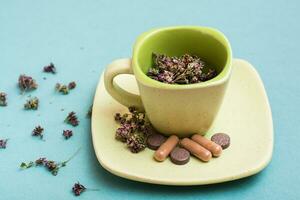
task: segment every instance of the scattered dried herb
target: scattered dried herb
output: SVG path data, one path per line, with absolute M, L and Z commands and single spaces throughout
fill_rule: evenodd
M 55 74 L 56 73 L 56 69 L 53 63 L 48 64 L 50 65 L 44 66 L 43 70 L 44 72 L 49 73 Z
M 39 99 L 37 97 L 33 97 L 33 98 L 28 99 L 24 105 L 24 109 L 27 110 L 37 110 L 39 105 Z
M 89 109 L 86 115 L 89 119 L 90 117 L 91 119 L 93 110 L 93 105 L 92 104 L 89 108 Z
M 32 77 L 28 76 L 27 76 L 23 74 L 24 75 L 20 75 L 18 80 L 18 84 L 21 91 L 23 92 L 31 90 L 37 89 L 38 86 L 36 82 Z
M 0 92 L 0 106 L 7 106 L 7 94 L 3 92 Z
M 68 139 L 73 136 L 73 131 L 71 130 L 63 130 L 63 137 L 64 135 L 65 139 Z
M 88 191 L 99 191 L 99 189 L 93 189 L 87 188 L 83 185 L 78 182 L 74 184 L 72 188 L 72 192 L 73 192 L 75 196 L 80 196 L 83 192 Z
M 79 123 L 79 121 L 77 117 L 75 112 L 71 111 L 73 112 L 70 112 L 64 121 L 68 124 L 72 125 L 73 126 L 77 126 Z
M 7 145 L 8 139 L 0 139 L 0 149 L 5 149 Z
M 37 126 L 37 128 L 36 126 L 32 132 L 32 136 L 37 136 L 41 138 L 39 139 L 43 139 L 43 134 L 44 128 L 40 127 L 42 126 Z
M 120 127 L 116 130 L 115 138 L 120 141 L 126 144 L 130 151 L 134 153 L 137 153 L 141 151 L 146 148 L 145 139 L 149 132 L 149 126 L 151 126 L 149 122 L 146 121 L 145 117 L 145 113 L 141 112 L 139 112 L 136 108 L 132 107 L 128 107 L 130 113 L 126 113 L 122 115 L 120 113 L 116 113 L 114 117 L 115 121 L 119 123 Z
M 34 166 L 34 162 L 32 161 L 31 161 L 27 163 L 23 162 L 21 163 L 20 168 L 22 169 L 26 169 L 30 168 Z
M 29 163 L 23 162 L 21 163 L 20 168 L 23 169 L 27 169 L 32 167 L 43 166 L 50 172 L 51 172 L 52 175 L 56 176 L 61 168 L 66 166 L 68 162 L 74 158 L 79 152 L 81 148 L 79 148 L 70 158 L 65 161 L 61 162 L 57 162 L 52 160 L 48 160 L 44 157 L 42 157 L 33 162 L 34 161 L 27 162 Z
M 58 83 L 57 83 L 55 87 L 56 91 L 57 91 L 65 95 L 69 93 L 69 91 L 68 86 Z
M 184 54 L 183 56 L 179 57 L 173 57 L 167 56 L 163 54 L 159 54 L 153 53 L 153 63 L 154 63 L 153 67 L 148 70 L 147 75 L 151 78 L 158 81 L 165 83 L 172 84 L 189 84 L 203 82 L 211 79 L 218 75 L 215 69 L 212 69 L 206 66 L 205 62 L 196 56 L 192 56 L 188 54 Z M 207 71 L 206 73 L 203 71 Z
M 76 82 L 73 81 L 68 84 L 68 85 L 57 83 L 55 87 L 56 91 L 57 91 L 65 95 L 70 93 L 68 92 L 76 87 Z
M 73 81 L 68 84 L 68 89 L 71 90 L 75 88 L 76 86 L 76 82 Z
M 72 190 L 75 196 L 80 196 L 82 192 L 83 193 L 86 189 L 85 186 L 84 186 L 78 182 L 77 183 L 76 182 L 72 188 Z

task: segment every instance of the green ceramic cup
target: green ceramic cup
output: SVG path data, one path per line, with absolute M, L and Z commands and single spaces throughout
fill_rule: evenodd
M 154 29 L 144 33 L 139 36 L 134 46 L 132 59 L 121 59 L 114 61 L 108 65 L 104 74 L 104 81 L 106 89 L 111 96 L 120 103 L 126 106 L 135 106 L 141 110 L 145 110 L 149 119 L 154 127 L 163 134 L 168 135 L 176 134 L 180 137 L 185 137 L 195 133 L 205 134 L 210 129 L 222 103 L 223 97 L 231 74 L 232 56 L 231 48 L 229 43 L 225 36 L 219 31 L 213 28 L 194 26 L 177 26 L 175 27 L 170 27 Z M 200 83 L 184 85 L 178 85 L 162 83 L 152 79 L 146 75 L 147 71 L 152 65 L 152 52 L 161 53 L 173 56 L 180 56 L 186 53 L 200 56 L 204 61 L 217 70 L 218 76 L 208 81 Z M 124 90 L 114 81 L 114 77 L 120 74 L 134 74 L 139 88 L 140 95 L 135 95 Z

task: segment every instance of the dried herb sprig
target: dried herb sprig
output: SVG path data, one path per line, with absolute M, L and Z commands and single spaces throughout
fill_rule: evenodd
M 24 75 L 20 75 L 18 80 L 18 84 L 21 91 L 23 92 L 31 90 L 37 89 L 38 85 L 34 79 L 32 77 L 28 76 L 27 76 L 23 74 Z
M 7 146 L 8 139 L 0 139 L 0 149 L 5 149 Z
M 136 108 L 132 107 L 129 107 L 129 112 L 131 113 L 126 113 L 122 115 L 120 113 L 116 113 L 114 117 L 115 121 L 119 123 L 120 127 L 116 130 L 115 138 L 120 141 L 126 144 L 130 151 L 134 153 L 137 153 L 141 151 L 146 147 L 145 143 L 145 139 L 149 133 L 149 129 L 150 123 L 146 121 L 145 117 L 145 113 L 141 112 L 139 112 Z
M 80 147 L 70 158 L 65 161 L 61 162 L 57 162 L 52 160 L 48 160 L 44 157 L 42 157 L 33 162 L 34 161 L 27 162 L 29 163 L 23 162 L 20 165 L 21 170 L 22 169 L 27 169 L 32 167 L 43 166 L 50 172 L 51 172 L 52 175 L 56 176 L 61 168 L 66 166 L 68 162 L 72 160 L 79 152 L 81 149 Z
M 28 99 L 24 105 L 24 109 L 27 110 L 37 110 L 39 105 L 39 99 L 37 97 L 33 97 L 33 98 Z
M 77 117 L 75 112 L 71 111 L 73 112 L 70 112 L 64 121 L 68 124 L 72 125 L 73 126 L 77 126 L 79 123 L 79 121 Z
M 44 128 L 43 128 L 39 125 L 40 126 L 36 126 L 32 132 L 32 136 L 37 136 L 41 138 L 39 139 L 43 139 L 43 134 Z
M 159 54 L 153 53 L 153 58 L 154 66 L 148 70 L 147 75 L 151 78 L 158 81 L 170 84 L 189 84 L 203 82 L 211 79 L 215 77 L 217 73 L 215 69 L 208 68 L 203 60 L 196 56 L 192 56 L 188 54 L 184 54 L 183 56 L 179 57 L 173 57 L 167 56 L 163 54 Z M 204 68 L 207 68 L 207 73 L 204 72 Z
M 3 92 L 0 92 L 0 106 L 7 106 L 7 94 Z
M 72 192 L 73 192 L 75 196 L 80 196 L 83 192 L 88 191 L 99 191 L 99 189 L 93 189 L 87 188 L 83 185 L 78 182 L 77 183 L 76 182 L 72 188 Z
M 73 136 L 73 131 L 71 130 L 63 130 L 63 137 L 64 135 L 65 139 L 68 139 Z
M 53 63 L 51 62 L 49 65 L 45 66 L 44 65 L 43 71 L 47 73 L 50 73 L 55 74 L 56 73 L 56 69 Z

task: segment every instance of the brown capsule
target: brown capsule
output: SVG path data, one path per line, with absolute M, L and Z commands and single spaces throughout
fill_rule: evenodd
M 208 139 L 207 139 L 204 137 L 198 134 L 196 134 L 192 136 L 192 140 L 196 142 L 211 152 L 213 156 L 217 157 L 221 155 L 222 151 L 222 147 L 219 145 Z
M 197 143 L 192 140 L 188 138 L 185 138 L 181 140 L 180 145 L 189 151 L 195 156 L 201 160 L 207 162 L 212 158 L 212 156 L 211 152 L 206 149 Z
M 162 162 L 163 161 L 167 158 L 170 153 L 175 147 L 177 144 L 179 140 L 179 138 L 177 136 L 173 135 L 169 137 L 156 151 L 154 155 L 155 160 Z

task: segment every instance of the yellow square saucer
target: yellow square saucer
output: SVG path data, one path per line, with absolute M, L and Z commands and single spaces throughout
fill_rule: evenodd
M 206 135 L 207 139 L 216 132 L 224 132 L 230 135 L 231 139 L 231 144 L 229 148 L 223 151 L 223 154 L 218 158 L 214 158 L 207 163 L 202 162 L 196 158 L 192 157 L 189 163 L 181 166 L 173 164 L 169 159 L 161 163 L 156 162 L 153 158 L 154 151 L 147 149 L 137 154 L 133 154 L 122 143 L 114 139 L 115 131 L 118 126 L 115 122 L 113 117 L 116 112 L 122 113 L 127 112 L 126 108 L 115 101 L 105 90 L 102 76 L 96 91 L 94 102 L 92 120 L 92 136 L 94 149 L 97 157 L 100 163 L 105 169 L 118 176 L 132 180 L 150 183 L 168 185 L 198 185 L 218 183 L 243 178 L 257 173 L 265 168 L 271 159 L 273 147 L 273 128 L 271 111 L 266 93 L 262 82 L 258 74 L 250 63 L 240 59 L 234 59 L 233 63 L 232 76 L 220 111 L 211 130 Z M 116 78 L 124 88 L 129 90 L 138 94 L 138 90 L 134 78 L 127 75 L 122 75 Z

